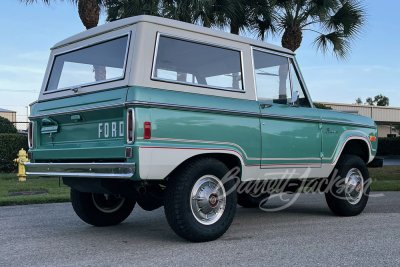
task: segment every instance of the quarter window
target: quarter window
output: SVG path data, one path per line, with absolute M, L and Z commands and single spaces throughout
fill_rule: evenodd
M 286 104 L 290 101 L 291 95 L 289 73 L 289 63 L 286 57 L 279 56 L 267 53 L 254 50 L 253 57 L 254 55 L 255 74 L 256 86 L 258 99 L 261 101 L 266 102 L 281 104 Z
M 299 106 L 304 107 L 311 107 L 304 90 L 300 82 L 299 76 L 295 69 L 293 59 L 289 59 L 286 57 L 259 51 L 253 50 L 255 78 L 258 100 L 268 103 L 283 104 L 287 104 L 291 102 L 291 98 L 292 92 L 298 91 L 299 95 Z
M 124 70 L 126 59 L 128 40 L 128 36 L 124 36 L 70 52 L 55 56 L 55 57 L 46 91 L 51 91 L 64 88 L 68 88 L 95 83 L 103 82 L 111 80 L 122 79 L 124 76 Z
M 153 79 L 164 80 L 180 83 L 185 83 L 209 87 L 213 87 L 240 90 L 243 90 L 243 83 L 241 67 L 241 60 L 240 51 L 204 44 L 164 36 L 160 36 L 158 46 L 153 73 Z

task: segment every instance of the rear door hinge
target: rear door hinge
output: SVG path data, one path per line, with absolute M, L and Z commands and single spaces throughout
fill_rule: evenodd
M 323 158 L 324 156 L 324 152 L 320 152 L 320 158 Z

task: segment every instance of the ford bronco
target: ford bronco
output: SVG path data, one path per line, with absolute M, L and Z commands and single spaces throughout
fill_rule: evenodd
M 172 20 L 149 16 L 138 16 L 105 24 L 70 37 L 53 46 L 38 101 L 32 106 L 29 131 L 30 163 L 26 163 L 27 177 L 61 177 L 65 185 L 71 186 L 71 202 L 76 213 L 86 223 L 97 226 L 107 226 L 119 224 L 128 217 L 136 204 L 148 211 L 164 206 L 167 221 L 176 234 L 186 239 L 197 242 L 214 240 L 226 233 L 234 218 L 237 204 L 246 207 L 257 207 L 264 204 L 271 192 L 254 189 L 240 192 L 235 188 L 239 185 L 252 185 L 277 180 L 291 180 L 291 187 L 282 188 L 283 192 L 295 192 L 303 180 L 318 179 L 337 180 L 325 194 L 329 208 L 337 215 L 350 216 L 360 214 L 366 205 L 369 191 L 367 164 L 373 162 L 377 148 L 377 127 L 372 119 L 357 115 L 315 108 L 308 92 L 294 55 L 291 51 L 271 44 L 211 29 Z

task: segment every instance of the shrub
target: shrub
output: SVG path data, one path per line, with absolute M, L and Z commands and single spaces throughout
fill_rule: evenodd
M 378 147 L 377 156 L 400 156 L 400 138 L 378 138 Z
M 321 109 L 327 109 L 332 110 L 332 108 L 325 105 L 321 103 L 313 102 L 315 103 L 313 103 L 316 108 Z
M 22 147 L 26 151 L 28 151 L 28 139 L 26 135 L 14 134 L 0 133 L 0 172 L 7 172 L 7 173 L 16 171 L 17 167 L 14 164 L 13 160 L 16 158 L 19 151 Z
M 17 130 L 15 126 L 7 119 L 3 117 L 0 117 L 0 134 L 3 133 L 17 133 Z

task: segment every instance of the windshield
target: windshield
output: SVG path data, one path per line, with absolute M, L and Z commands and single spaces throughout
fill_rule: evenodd
M 127 35 L 90 46 L 55 56 L 50 76 L 47 86 L 46 91 L 52 91 L 60 89 L 64 89 L 74 87 L 124 78 L 124 70 L 125 66 L 128 42 L 128 35 Z

